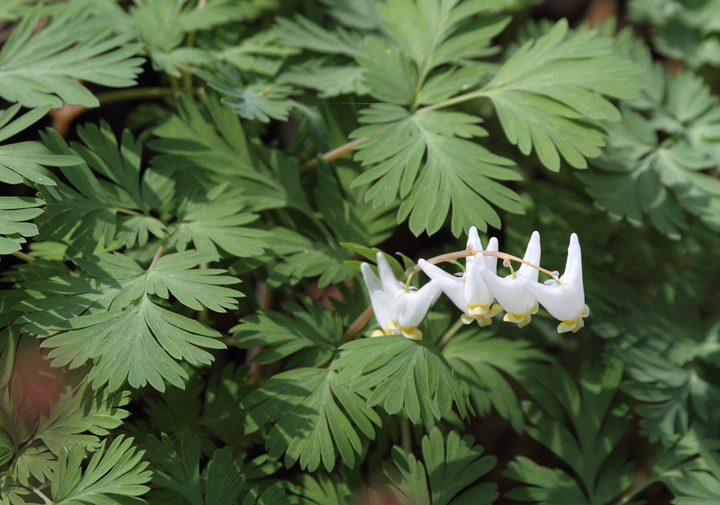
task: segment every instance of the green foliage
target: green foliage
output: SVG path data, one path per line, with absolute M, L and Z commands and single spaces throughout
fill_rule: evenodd
M 704 64 L 718 65 L 720 61 L 720 39 L 717 34 L 720 29 L 720 9 L 716 2 L 705 0 L 689 2 L 646 0 L 634 0 L 629 3 L 629 14 L 636 22 L 653 24 L 653 43 L 660 54 L 675 59 L 682 60 L 692 67 L 698 67 Z
M 143 60 L 134 56 L 140 49 L 140 45 L 129 43 L 134 37 L 132 33 L 112 35 L 112 26 L 103 20 L 92 15 L 92 10 L 85 2 L 75 1 L 57 13 L 48 24 L 35 32 L 41 13 L 40 7 L 23 18 L 0 51 L 0 96 L 7 101 L 19 103 L 27 107 L 51 106 L 59 108 L 63 101 L 88 107 L 98 106 L 98 99 L 76 79 L 113 87 L 126 87 L 134 85 L 136 75 L 141 71 L 140 66 Z
M 504 418 L 509 420 L 516 431 L 522 433 L 524 429 L 524 414 L 516 394 L 503 373 L 521 382 L 525 377 L 540 373 L 547 366 L 542 363 L 550 361 L 550 357 L 536 349 L 532 348 L 528 342 L 520 340 L 516 341 L 493 337 L 492 333 L 478 334 L 474 332 L 464 332 L 453 337 L 442 352 L 457 375 L 470 389 L 470 397 L 478 415 L 485 415 L 493 408 Z
M 483 90 L 494 103 L 508 139 L 527 155 L 534 144 L 539 160 L 548 168 L 558 171 L 560 167 L 560 154 L 571 165 L 577 168 L 587 168 L 586 158 L 600 155 L 599 147 L 604 144 L 602 130 L 587 120 L 620 121 L 620 112 L 601 95 L 624 99 L 634 98 L 641 84 L 636 78 L 640 72 L 631 62 L 620 58 L 613 50 L 613 41 L 593 31 L 578 31 L 568 36 L 567 21 L 560 21 L 545 35 L 534 42 L 528 42 L 512 55 Z
M 0 254 L 4 255 L 0 299 L 0 504 L 57 503 L 79 504 L 308 505 L 382 504 L 467 505 L 507 501 L 606 505 L 667 501 L 688 505 L 717 503 L 720 498 L 720 324 L 717 317 L 720 136 L 717 97 L 720 14 L 716 0 L 633 0 L 596 28 L 542 19 L 535 0 L 71 0 L 60 2 L 0 1 L 0 144 L 0 179 L 8 190 L 0 199 Z M 416 261 L 453 262 L 444 286 L 461 306 L 482 286 L 463 273 L 465 237 L 471 226 L 498 238 L 501 252 L 520 255 L 533 229 L 542 234 L 542 268 L 560 269 L 566 259 L 568 236 L 576 232 L 582 245 L 584 300 L 592 309 L 582 333 L 559 335 L 544 308 L 522 329 L 496 321 L 489 331 L 462 326 L 448 303 L 436 302 L 420 325 L 423 341 L 392 334 L 370 338 L 382 317 L 383 333 L 397 332 L 395 317 L 420 317 L 409 293 L 426 283 Z M 385 255 L 398 285 L 364 286 L 361 262 L 374 269 L 378 251 Z M 467 432 L 481 433 L 490 457 Z M 641 40 L 631 31 L 643 23 Z
M 175 246 L 182 252 L 191 240 L 196 249 L 218 254 L 217 245 L 233 256 L 242 257 L 261 255 L 267 245 L 262 239 L 269 236 L 267 232 L 242 226 L 256 220 L 259 216 L 241 211 L 245 204 L 244 191 L 240 189 L 227 191 L 227 184 L 221 184 L 204 194 L 194 191 L 182 198 L 177 211 L 177 223 L 169 229 L 170 238 L 168 245 Z
M 422 419 L 426 425 L 431 426 L 444 415 L 451 411 L 453 401 L 463 419 L 467 414 L 468 397 L 445 357 L 430 343 L 425 340 L 416 341 L 400 336 L 393 335 L 352 341 L 340 347 L 343 352 L 330 368 L 339 371 L 338 380 L 352 391 L 373 390 L 366 401 L 369 407 L 381 405 L 388 414 L 397 414 L 403 409 L 408 418 L 416 424 Z
M 137 452 L 131 445 L 133 440 L 120 436 L 113 441 L 105 451 L 106 441 L 102 442 L 83 472 L 81 466 L 84 455 L 81 446 L 73 445 L 69 451 L 65 450 L 60 452 L 57 468 L 53 474 L 51 489 L 53 503 L 70 505 L 81 504 L 99 505 L 116 502 L 141 504 L 145 501 L 135 497 L 145 494 L 149 488 L 144 485 L 150 481 L 151 472 L 146 469 L 149 463 L 141 461 L 144 451 Z
M 248 349 L 258 347 L 265 348 L 252 358 L 253 362 L 268 364 L 292 355 L 287 364 L 288 367 L 319 367 L 325 364 L 331 359 L 342 336 L 342 320 L 321 305 L 314 305 L 307 297 L 302 297 L 303 307 L 294 303 L 283 303 L 283 309 L 292 314 L 292 319 L 276 312 L 262 311 L 258 314 L 241 320 L 241 324 L 231 329 L 239 347 Z
M 146 270 L 128 257 L 118 254 L 99 253 L 86 259 L 76 259 L 75 263 L 93 276 L 85 279 L 58 278 L 41 286 L 35 301 L 25 303 L 21 309 L 29 312 L 21 320 L 26 331 L 46 338 L 42 346 L 53 349 L 50 353 L 54 366 L 78 367 L 91 359 L 97 360 L 89 378 L 96 388 L 107 383 L 111 390 L 117 390 L 127 378 L 132 387 L 141 387 L 148 383 L 163 392 L 166 380 L 180 388 L 188 375 L 173 359 L 184 359 L 193 364 L 210 364 L 213 356 L 197 347 L 224 348 L 215 338 L 219 333 L 198 322 L 164 308 L 151 300 L 155 297 L 167 300 L 170 295 L 191 309 L 202 310 L 203 306 L 220 313 L 237 306 L 234 298 L 244 296 L 240 292 L 223 286 L 236 283 L 237 279 L 221 275 L 222 270 L 195 268 L 200 264 L 215 260 L 214 256 L 208 252 L 186 251 L 164 256 Z
M 267 432 L 266 446 L 270 458 L 276 459 L 285 454 L 285 465 L 289 468 L 299 460 L 301 469 L 317 470 L 321 462 L 329 472 L 334 468 L 338 452 L 346 465 L 353 469 L 356 462 L 356 455 L 362 454 L 363 444 L 357 430 L 370 439 L 375 439 L 375 429 L 372 424 L 381 425 L 381 419 L 366 403 L 362 393 L 350 389 L 339 381 L 336 373 L 327 369 L 298 368 L 272 376 L 259 390 L 247 395 L 241 406 L 248 411 L 245 429 L 246 434 L 261 430 L 269 423 L 273 425 Z
M 35 142 L 21 142 L 12 144 L 0 146 L 0 182 L 11 184 L 20 184 L 26 180 L 37 184 L 52 185 L 56 184 L 49 172 L 42 166 L 49 166 L 62 167 L 78 163 L 79 159 L 73 156 L 61 155 L 55 155 L 40 144 Z M 0 112 L 0 142 L 9 138 L 38 121 L 43 116 L 48 112 L 49 107 L 39 107 L 12 121 L 20 108 L 20 103 Z
M 292 88 L 279 84 L 273 84 L 263 80 L 249 81 L 244 80 L 239 72 L 229 67 L 221 67 L 212 72 L 198 72 L 198 75 L 207 81 L 209 86 L 223 94 L 223 102 L 243 118 L 254 119 L 267 123 L 271 119 L 286 120 L 289 112 L 293 105 L 287 97 L 292 92 Z
M 523 406 L 532 425 L 527 427 L 528 434 L 549 449 L 572 469 L 578 480 L 563 470 L 544 467 L 521 455 L 509 465 L 507 476 L 530 486 L 512 490 L 505 495 L 513 500 L 552 504 L 568 503 L 607 504 L 616 499 L 631 483 L 633 462 L 628 463 L 626 451 L 613 452 L 628 427 L 627 404 L 613 402 L 621 380 L 623 368 L 621 362 L 615 360 L 607 367 L 584 364 L 579 387 L 559 366 L 554 366 L 552 374 L 542 373 L 535 377 L 536 385 L 529 389 L 539 404 L 528 403 Z M 565 425 L 569 420 L 572 430 Z
M 390 494 L 402 505 L 437 505 L 490 504 L 498 498 L 497 485 L 489 482 L 476 484 L 477 480 L 487 473 L 496 465 L 497 459 L 492 456 L 481 457 L 483 453 L 483 446 L 474 445 L 474 437 L 470 436 L 461 437 L 457 431 L 452 431 L 445 437 L 438 428 L 434 427 L 422 440 L 422 452 L 424 464 L 417 460 L 413 454 L 406 454 L 397 446 L 393 448 L 393 464 L 384 463 L 384 470 L 393 483 L 389 487 Z
M 600 170 L 580 175 L 581 179 L 587 184 L 589 193 L 616 219 L 625 218 L 634 225 L 640 225 L 644 214 L 648 214 L 654 226 L 672 238 L 679 238 L 682 230 L 688 228 L 682 211 L 699 216 L 710 228 L 719 229 L 720 224 L 717 181 L 709 170 L 717 163 L 718 155 L 713 145 L 715 140 L 720 108 L 701 77 L 688 70 L 675 76 L 671 74 L 659 64 L 653 63 L 648 50 L 627 31 L 622 40 L 626 51 L 645 71 L 645 84 L 639 99 L 623 103 L 624 122 L 605 125 L 610 133 L 607 153 L 594 162 Z

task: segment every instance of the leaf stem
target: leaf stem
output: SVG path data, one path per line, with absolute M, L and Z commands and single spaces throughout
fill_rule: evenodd
M 459 318 L 444 334 L 441 339 L 438 343 L 438 349 L 442 349 L 447 343 L 457 332 L 464 324 L 462 318 Z
M 135 88 L 108 92 L 97 95 L 100 105 L 107 105 L 113 103 L 135 100 L 148 99 L 172 95 L 176 93 L 175 89 L 168 87 L 150 87 L 148 88 Z
M 44 493 L 37 488 L 36 487 L 32 487 L 32 491 L 43 500 L 46 504 L 51 505 L 53 504 L 53 501 L 48 498 Z
M 443 108 L 465 102 L 466 101 L 481 97 L 487 95 L 486 90 L 478 90 L 457 96 L 439 103 L 421 108 L 416 111 L 415 114 L 419 114 Z
M 346 330 L 343 335 L 340 341 L 339 346 L 346 342 L 350 340 L 356 334 L 365 327 L 368 322 L 374 313 L 372 305 L 361 314 L 356 319 Z
M 371 137 L 360 137 L 322 155 L 322 158 L 327 162 L 333 161 L 350 152 L 354 146 L 361 142 Z M 317 167 L 318 159 L 314 158 L 299 167 L 299 173 L 302 174 L 312 170 Z
M 29 263 L 34 261 L 36 259 L 35 258 L 25 253 L 20 251 L 16 251 L 16 252 L 11 253 L 11 255 Z
M 153 268 L 162 255 L 169 238 L 169 236 L 164 238 L 157 251 L 150 265 L 147 270 L 148 272 L 153 269 Z

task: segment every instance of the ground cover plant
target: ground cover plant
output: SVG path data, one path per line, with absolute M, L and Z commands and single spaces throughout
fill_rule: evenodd
M 720 0 L 650 0 L 566 2 L 560 11 L 534 0 L 6 0 L 0 3 L 0 268 L 0 503 L 255 505 L 469 505 L 514 503 L 612 505 L 720 503 L 720 100 Z

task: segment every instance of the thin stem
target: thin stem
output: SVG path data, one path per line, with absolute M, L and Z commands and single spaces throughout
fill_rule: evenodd
M 27 262 L 32 262 L 36 259 L 35 258 L 25 253 L 20 251 L 16 251 L 16 252 L 11 253 L 13 257 L 14 256 Z
M 341 146 L 322 155 L 322 157 L 327 163 L 335 160 L 350 152 L 354 146 L 361 142 L 371 137 L 366 137 L 356 139 Z M 318 162 L 317 158 L 315 158 L 300 166 L 299 171 L 300 174 L 305 173 L 316 168 Z
M 495 251 L 485 251 L 463 250 L 437 256 L 427 260 L 428 263 L 435 264 L 443 262 L 452 262 L 458 258 L 473 256 L 480 254 L 484 256 L 490 256 L 519 262 L 536 269 L 548 275 L 553 279 L 558 280 L 557 274 L 539 266 L 512 255 L 506 253 Z M 421 268 L 417 265 L 411 269 L 414 272 L 418 272 Z
M 412 435 L 410 421 L 407 415 L 401 415 L 401 442 L 403 450 L 406 454 L 410 454 L 412 450 Z
M 479 90 L 457 96 L 439 103 L 421 108 L 416 111 L 415 114 L 419 114 L 443 108 L 461 103 L 477 98 L 488 95 L 487 94 L 486 90 Z
M 442 337 L 438 344 L 438 349 L 442 349 L 447 343 L 457 332 L 464 324 L 462 318 L 459 318 L 445 333 Z
M 628 503 L 636 497 L 640 493 L 648 487 L 656 482 L 657 482 L 657 477 L 651 477 L 640 485 L 635 488 L 629 493 L 622 498 L 616 505 L 624 505 Z
M 157 251 L 148 269 L 148 271 L 152 270 L 155 265 L 162 255 L 169 238 L 169 236 L 164 238 L 162 242 Z
M 134 88 L 109 92 L 104 93 L 97 95 L 100 105 L 107 105 L 113 103 L 135 100 L 146 99 L 150 99 L 160 97 L 174 95 L 176 92 L 173 88 L 165 87 L 151 87 L 149 88 Z
M 339 344 L 341 345 L 349 340 L 356 334 L 365 327 L 368 322 L 374 313 L 372 305 L 370 306 L 347 328 L 343 335 Z
M 50 505 L 54 502 L 48 498 L 44 493 L 37 488 L 33 486 L 32 490 L 35 494 L 41 498 L 46 504 Z

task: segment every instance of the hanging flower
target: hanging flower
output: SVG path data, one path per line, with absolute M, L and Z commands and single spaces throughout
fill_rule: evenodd
M 523 287 L 522 278 L 537 283 L 539 271 L 531 266 L 524 264 L 515 272 L 504 278 L 499 277 L 479 261 L 479 273 L 485 283 L 505 312 L 504 321 L 516 323 L 519 327 L 523 327 L 530 323 L 532 314 L 538 313 L 538 301 Z M 536 230 L 532 235 L 523 259 L 527 262 L 539 266 L 541 256 L 540 239 L 540 234 Z
M 441 292 L 440 284 L 434 279 L 418 290 L 407 286 L 396 279 L 386 259 L 382 253 L 377 253 L 378 277 L 366 262 L 361 265 L 362 274 L 368 289 L 375 316 L 383 331 L 377 330 L 371 336 L 401 334 L 408 338 L 418 340 L 422 339 L 422 333 L 417 328 L 431 306 L 437 299 Z
M 585 325 L 583 318 L 589 316 L 589 308 L 585 303 L 582 270 L 581 250 L 577 236 L 574 232 L 571 236 L 564 275 L 557 281 L 553 279 L 547 281 L 544 285 L 529 279 L 521 279 L 522 284 L 529 293 L 536 298 L 551 315 L 561 321 L 557 328 L 559 333 L 571 331 L 576 332 Z
M 442 290 L 459 309 L 464 313 L 461 317 L 464 324 L 468 324 L 475 320 L 482 327 L 490 325 L 492 321 L 491 318 L 503 309 L 497 304 L 491 305 L 494 297 L 480 275 L 479 266 L 482 262 L 491 273 L 496 273 L 497 257 L 479 255 L 474 258 L 470 256 L 466 258 L 466 269 L 462 277 L 455 276 L 422 259 L 419 262 L 419 267 L 432 279 L 438 282 Z M 469 232 L 467 246 L 468 250 L 483 251 L 476 227 L 472 226 Z M 487 251 L 498 251 L 498 242 L 496 238 L 491 238 L 488 244 Z

